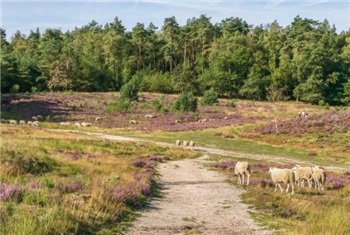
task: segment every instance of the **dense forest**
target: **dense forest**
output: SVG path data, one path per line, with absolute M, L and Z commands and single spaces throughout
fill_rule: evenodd
M 272 87 L 280 89 L 286 98 L 311 103 L 350 104 L 350 30 L 338 34 L 335 27 L 326 20 L 322 22 L 297 16 L 290 25 L 283 27 L 276 21 L 266 25 L 252 26 L 242 19 L 232 17 L 213 24 L 208 16 L 202 15 L 198 18 L 189 19 L 183 27 L 178 24 L 175 17 L 166 18 L 162 27 L 158 29 L 152 22 L 148 27 L 139 22 L 129 33 L 117 16 L 112 23 L 103 26 L 94 21 L 82 27 L 64 33 L 59 29 L 48 29 L 41 33 L 38 29 L 25 36 L 19 30 L 7 42 L 5 29 L 1 29 L 1 93 L 52 91 L 119 91 L 122 85 L 129 83 L 137 84 L 139 91 L 170 93 L 177 93 L 190 91 L 197 95 L 201 95 L 207 90 L 212 88 L 222 96 L 256 100 L 267 100 L 267 90 Z

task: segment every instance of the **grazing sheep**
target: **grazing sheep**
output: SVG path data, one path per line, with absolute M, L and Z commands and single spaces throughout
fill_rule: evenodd
M 272 180 L 275 185 L 275 190 L 273 191 L 276 191 L 278 185 L 280 189 L 282 193 L 283 192 L 282 187 L 281 189 L 280 183 L 284 183 L 287 184 L 286 194 L 288 192 L 290 185 L 292 189 L 292 193 L 290 194 L 294 194 L 294 174 L 292 170 L 290 169 L 285 169 L 271 168 L 270 166 L 269 172 L 271 175 Z
M 33 122 L 32 121 L 28 121 L 27 124 L 27 126 L 32 126 Z
M 84 122 L 83 122 L 80 124 L 84 127 L 88 127 L 92 126 L 92 123 Z
M 78 123 L 73 124 L 77 127 L 81 127 L 81 124 L 77 122 Z
M 36 116 L 38 120 L 43 120 L 43 116 L 42 115 L 38 115 Z
M 7 123 L 7 120 L 5 119 L 1 119 L 1 123 Z
M 175 124 L 180 123 L 180 120 L 175 120 Z
M 130 120 L 130 124 L 135 124 L 136 126 L 137 122 L 136 120 L 135 120 Z
M 145 118 L 154 118 L 154 116 L 152 115 L 145 115 Z
M 176 146 L 180 146 L 181 144 L 181 140 L 176 140 Z
M 295 183 L 299 182 L 298 183 L 298 186 L 304 187 L 304 180 L 307 180 L 308 183 L 310 188 L 312 187 L 311 183 L 312 175 L 312 168 L 310 167 L 301 167 L 300 165 L 296 165 L 296 166 L 292 168 L 292 169 L 294 173 L 295 179 Z
M 16 120 L 9 120 L 9 124 L 13 125 L 17 125 L 18 124 Z
M 323 192 L 324 188 L 324 184 L 326 180 L 326 172 L 324 168 L 318 166 L 314 166 L 310 169 L 312 169 L 312 178 L 315 183 L 315 188 L 318 188 L 319 191 L 321 188 Z
M 183 141 L 183 146 L 188 146 L 188 141 Z
M 203 119 L 202 118 L 201 123 L 208 122 L 210 120 L 208 119 Z
M 69 126 L 71 124 L 68 122 L 61 122 L 60 125 L 63 126 Z
M 189 144 L 190 147 L 194 147 L 195 145 L 194 141 L 190 141 Z
M 32 120 L 37 121 L 38 121 L 38 118 L 36 116 L 32 116 Z
M 250 164 L 247 162 L 237 162 L 235 166 L 234 172 L 238 177 L 238 181 L 237 183 L 241 185 L 242 184 L 244 184 L 244 174 L 248 175 L 247 176 L 247 185 L 249 184 L 250 174 Z M 242 180 L 241 178 L 242 176 Z
M 95 122 L 99 122 L 102 121 L 102 117 L 96 117 L 95 120 Z
M 26 125 L 26 122 L 24 120 L 20 120 L 19 123 L 19 125 Z
M 224 117 L 224 120 L 227 120 L 228 118 L 229 117 Z
M 200 119 L 196 122 L 201 123 L 202 121 L 202 119 Z
M 39 127 L 39 123 L 40 125 L 39 121 L 35 121 L 32 123 L 32 127 Z

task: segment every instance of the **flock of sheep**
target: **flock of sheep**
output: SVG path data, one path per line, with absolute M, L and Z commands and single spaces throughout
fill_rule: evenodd
M 196 146 L 195 145 L 194 141 L 186 141 L 176 140 L 176 146 L 181 146 L 181 145 L 185 147 L 187 146 L 192 147 Z
M 32 116 L 32 120 L 34 121 L 30 121 L 20 120 L 19 121 L 12 119 L 7 120 L 5 119 L 1 119 L 1 123 L 5 124 L 16 125 L 26 126 L 35 127 L 39 127 L 39 123 L 40 124 L 38 120 L 43 120 L 43 116 L 42 115 L 38 115 L 36 116 Z
M 271 176 L 272 181 L 275 186 L 275 192 L 278 186 L 283 193 L 282 186 L 279 184 L 283 183 L 287 185 L 286 192 L 287 194 L 291 186 L 292 193 L 290 194 L 294 194 L 294 184 L 299 184 L 297 185 L 303 187 L 306 180 L 312 189 L 312 182 L 314 182 L 314 187 L 319 189 L 324 190 L 324 184 L 326 180 L 326 173 L 324 168 L 317 166 L 307 167 L 303 167 L 299 165 L 295 165 L 292 169 L 281 169 L 273 167 L 269 167 L 269 172 Z M 237 162 L 234 170 L 234 174 L 238 176 L 238 184 L 244 184 L 244 176 L 247 175 L 247 185 L 249 184 L 250 174 L 251 171 L 249 162 Z

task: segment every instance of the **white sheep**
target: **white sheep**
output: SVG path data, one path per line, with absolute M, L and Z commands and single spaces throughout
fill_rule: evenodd
M 136 125 L 137 123 L 137 121 L 135 120 L 130 120 L 130 124 L 132 124 Z
M 32 123 L 32 127 L 39 127 L 39 123 L 40 125 L 39 121 L 35 121 Z
M 152 115 L 145 115 L 145 118 L 154 118 L 154 116 Z
M 249 184 L 250 174 L 250 164 L 247 162 L 237 162 L 235 166 L 234 172 L 238 177 L 238 181 L 237 183 L 242 185 L 243 183 L 244 185 L 244 174 L 248 175 L 247 176 L 247 185 Z
M 32 120 L 37 121 L 38 121 L 38 118 L 36 116 L 32 116 Z
M 26 122 L 24 120 L 20 120 L 19 123 L 19 125 L 26 125 Z
M 38 115 L 36 116 L 38 120 L 43 120 L 43 116 L 42 115 Z
M 194 147 L 195 145 L 194 141 L 190 141 L 189 144 L 190 147 Z
M 60 125 L 63 126 L 69 126 L 71 124 L 68 122 L 61 122 Z
M 33 122 L 32 121 L 28 121 L 27 124 L 27 126 L 32 126 Z
M 81 126 L 85 127 L 89 127 L 93 125 L 91 124 L 93 123 L 83 122 L 82 121 Z
M 286 194 L 289 190 L 290 185 L 292 189 L 292 193 L 290 194 L 294 194 L 294 174 L 292 170 L 290 169 L 285 169 L 271 168 L 270 166 L 269 172 L 271 175 L 272 180 L 275 185 L 275 190 L 273 191 L 276 191 L 278 185 L 280 189 L 282 193 L 283 192 L 282 187 L 281 189 L 280 183 L 284 183 L 287 184 Z
M 176 140 L 176 146 L 180 146 L 181 144 L 181 140 Z
M 183 146 L 188 146 L 188 141 L 183 141 Z
M 17 125 L 18 124 L 16 120 L 9 120 L 9 124 L 13 125 Z
M 175 124 L 180 123 L 180 120 L 175 120 Z
M 99 122 L 102 121 L 102 117 L 96 117 L 95 120 L 95 122 Z
M 299 165 L 295 165 L 292 169 L 294 173 L 295 179 L 295 183 L 299 182 L 298 183 L 298 186 L 304 187 L 304 180 L 307 180 L 308 183 L 310 188 L 312 187 L 311 183 L 312 177 L 312 171 L 311 167 L 302 167 Z
M 77 122 L 75 123 L 75 127 L 81 127 L 81 124 Z
M 313 166 L 312 169 L 312 178 L 315 183 L 315 188 L 321 189 L 324 190 L 324 184 L 326 180 L 326 173 L 325 169 L 322 168 L 318 166 Z
M 7 120 L 5 119 L 1 119 L 1 123 L 7 123 Z

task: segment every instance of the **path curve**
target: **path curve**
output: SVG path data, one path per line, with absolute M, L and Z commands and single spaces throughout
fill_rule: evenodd
M 239 152 L 214 148 L 205 147 L 199 146 L 194 147 L 182 147 L 182 148 L 200 152 L 207 154 L 212 154 L 216 155 L 229 156 L 237 158 L 253 159 L 258 160 L 263 160 L 269 162 L 280 163 L 293 164 L 297 164 L 314 165 L 314 163 L 306 160 L 296 159 L 289 158 L 281 156 L 275 156 L 260 154 L 255 154 Z M 103 139 L 110 140 L 124 141 L 137 142 L 145 142 L 152 143 L 158 145 L 170 147 L 176 147 L 176 145 L 157 141 L 148 140 L 132 137 L 128 137 L 115 135 L 111 135 L 100 133 L 89 132 L 74 130 L 65 130 L 51 129 L 49 130 L 66 132 L 79 133 L 99 137 Z M 324 166 L 330 171 L 337 172 L 341 172 L 348 171 L 348 167 Z
M 261 228 L 254 222 L 249 213 L 248 205 L 244 204 L 240 202 L 240 196 L 244 191 L 231 185 L 226 181 L 226 177 L 218 172 L 206 169 L 205 164 L 209 163 L 206 157 L 176 161 L 172 161 L 165 163 L 160 163 L 157 169 L 161 176 L 160 178 L 161 190 L 164 194 L 162 198 L 154 198 L 146 209 L 142 211 L 140 216 L 134 223 L 126 235 L 146 235 L 202 234 L 214 235 L 229 234 L 270 234 L 270 232 Z

